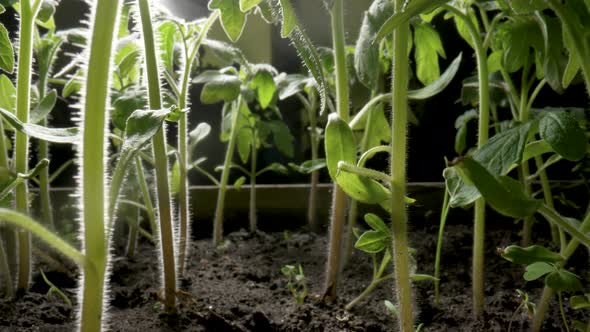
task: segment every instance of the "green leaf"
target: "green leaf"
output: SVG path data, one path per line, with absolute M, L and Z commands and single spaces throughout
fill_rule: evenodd
M 475 185 L 477 189 L 485 199 L 488 204 L 501 214 L 509 217 L 520 218 L 533 215 L 541 205 L 541 201 L 530 198 L 524 192 L 519 182 L 507 176 L 494 176 L 483 166 L 480 163 L 469 157 L 464 157 L 457 165 L 464 178 Z
M 82 70 L 78 70 L 66 83 L 62 91 L 62 97 L 66 98 L 73 94 L 77 93 L 81 90 L 82 86 L 82 80 L 83 74 Z
M 0 115 L 4 117 L 7 122 L 17 130 L 31 137 L 32 137 L 54 143 L 77 143 L 80 139 L 79 130 L 77 127 L 65 128 L 49 128 L 33 124 L 23 123 L 14 115 L 10 112 L 0 107 Z
M 5 28 L 3 24 L 0 24 L 0 69 L 1 69 L 8 73 L 12 73 L 14 69 L 14 51 L 10 39 L 7 29 Z
M 208 136 L 211 130 L 211 126 L 207 123 L 203 122 L 201 122 L 189 133 L 190 141 L 191 139 L 191 144 L 197 144 Z
M 237 144 L 238 154 L 243 164 L 247 163 L 251 152 L 256 154 L 256 151 L 251 151 L 252 141 L 256 137 L 253 137 L 253 133 L 252 128 L 253 124 L 250 122 L 253 117 L 252 113 L 248 107 L 247 103 L 243 102 L 239 111 L 238 115 L 237 113 L 238 119 L 236 125 L 238 127 L 232 130 L 237 130 Z
M 222 26 L 226 34 L 232 42 L 236 42 L 240 37 L 244 29 L 246 21 L 246 14 L 240 10 L 240 0 L 210 0 L 208 6 L 210 10 L 218 9 L 220 12 Z
M 0 14 L 4 13 L 6 11 L 4 6 L 0 5 Z
M 541 137 L 551 146 L 553 150 L 565 159 L 573 161 L 577 161 L 583 158 L 586 153 L 587 140 L 584 132 L 579 125 L 576 119 L 570 114 L 564 111 L 557 111 L 553 112 L 549 112 L 540 120 L 539 127 Z
M 520 14 L 529 14 L 535 11 L 541 11 L 548 6 L 541 0 L 512 0 L 508 2 L 511 8 L 515 13 Z
M 246 181 L 247 180 L 245 176 L 240 176 L 234 183 L 234 185 L 235 189 L 240 190 L 242 186 Z
M 0 74 L 0 108 L 2 108 L 9 111 L 14 112 L 16 105 L 16 89 L 10 79 L 4 74 Z
M 57 99 L 57 93 L 55 89 L 53 89 L 49 92 L 45 96 L 37 106 L 31 110 L 29 122 L 33 124 L 39 123 L 42 119 L 46 118 L 48 114 L 52 111 L 55 106 Z
M 473 109 L 466 111 L 456 119 L 455 124 L 455 128 L 458 130 L 456 134 L 455 141 L 455 150 L 459 155 L 463 154 L 464 150 L 466 149 L 467 129 L 469 122 L 473 120 L 478 120 L 479 116 L 477 111 Z
M 536 20 L 539 26 L 543 36 L 544 46 L 544 50 L 543 69 L 544 77 L 553 90 L 559 92 L 563 92 L 563 87 L 561 85 L 568 59 L 565 55 L 564 43 L 562 39 L 563 37 L 560 20 L 557 18 L 552 18 L 539 14 Z
M 256 173 L 256 177 L 266 172 L 272 172 L 282 174 L 288 174 L 288 170 L 284 165 L 277 163 L 272 163 L 259 171 Z
M 111 120 L 115 127 L 123 131 L 125 130 L 127 120 L 134 111 L 140 109 L 146 109 L 147 103 L 145 91 L 133 88 L 125 90 L 123 94 L 114 96 L 113 100 L 113 109 L 111 113 Z
M 414 35 L 416 70 L 416 74 L 419 81 L 425 85 L 428 85 L 440 77 L 440 70 L 438 62 L 438 56 L 445 57 L 445 54 L 441 39 L 437 31 L 428 23 L 424 23 L 420 24 L 414 25 Z
M 325 159 L 318 159 L 316 160 L 308 160 L 299 165 L 298 165 L 294 163 L 290 163 L 288 164 L 291 168 L 300 173 L 305 174 L 310 174 L 315 171 L 317 171 L 327 166 L 326 165 Z
M 449 1 L 450 0 L 414 0 L 409 3 L 402 12 L 396 13 L 392 16 L 382 25 L 377 34 L 373 42 L 376 43 L 380 41 L 385 37 L 391 33 L 397 27 L 402 23 L 404 23 L 408 21 L 415 16 L 420 14 L 427 13 L 439 6 Z
M 505 248 L 500 252 L 503 258 L 507 260 L 516 264 L 524 264 L 528 265 L 537 262 L 557 263 L 565 259 L 559 254 L 539 245 L 535 245 L 524 248 L 514 245 L 512 245 Z
M 391 0 L 375 0 L 365 13 L 355 48 L 354 59 L 354 64 L 357 75 L 359 79 L 366 87 L 370 89 L 376 86 L 380 70 L 379 53 L 379 45 L 373 44 L 372 42 L 378 30 L 385 21 L 389 17 L 393 14 L 393 8 Z
M 285 38 L 290 35 L 293 31 L 298 25 L 298 20 L 294 9 L 292 5 L 290 0 L 280 0 L 281 9 L 282 17 L 282 22 L 281 37 Z
M 211 104 L 219 102 L 229 102 L 239 98 L 241 82 L 236 76 L 222 74 L 205 84 L 201 92 L 200 99 L 205 104 Z
M 438 280 L 438 279 L 431 275 L 423 274 L 411 274 L 411 276 L 410 276 L 413 282 L 430 281 L 434 281 Z
M 564 269 L 561 268 L 557 270 L 550 273 L 545 279 L 545 284 L 549 287 L 557 291 L 569 291 L 574 292 L 583 289 L 583 287 L 578 276 Z
M 523 276 L 526 281 L 531 281 L 536 280 L 542 277 L 547 274 L 555 271 L 555 267 L 549 263 L 543 262 L 536 262 L 526 267 L 526 271 Z
M 465 183 L 457 171 L 455 167 L 447 167 L 443 172 L 443 177 L 445 178 L 445 182 L 447 190 L 450 196 L 449 205 L 454 208 L 455 207 L 466 207 L 474 203 L 476 199 L 481 196 L 479 192 L 475 186 L 465 184 Z
M 384 250 L 388 243 L 388 236 L 386 233 L 375 231 L 370 230 L 365 232 L 360 236 L 355 244 L 355 248 L 356 248 L 368 253 L 378 253 Z
M 572 308 L 572 309 L 576 310 L 585 309 L 590 309 L 590 301 L 589 296 L 590 295 L 586 294 L 584 295 L 580 295 L 572 296 L 570 299 L 570 304 Z
M 41 7 L 38 12 L 36 18 L 39 21 L 43 23 L 48 23 L 51 18 L 52 18 L 54 13 L 55 13 L 55 7 L 51 1 L 44 0 L 41 4 Z
M 303 91 L 305 87 L 309 82 L 310 78 L 300 74 L 288 74 L 290 75 L 282 74 L 278 75 L 280 76 L 275 77 L 275 81 L 277 88 L 280 100 L 284 100 L 299 93 Z
M 177 31 L 177 26 L 174 22 L 170 21 L 165 21 L 159 25 L 157 29 L 159 38 L 160 57 L 163 65 L 166 70 L 173 71 L 174 69 L 174 55 L 175 35 Z
M 390 229 L 380 217 L 372 213 L 367 213 L 369 214 L 365 214 L 364 219 L 367 224 L 375 231 L 383 233 L 389 236 L 391 236 L 391 231 Z
M 277 120 L 269 122 L 271 131 L 273 135 L 273 140 L 274 144 L 279 151 L 284 155 L 288 157 L 292 158 L 294 154 L 294 144 L 295 139 L 291 133 L 289 128 L 285 122 Z
M 345 121 L 336 113 L 331 113 L 328 118 L 328 122 L 325 133 L 325 141 L 326 161 L 329 174 L 335 180 L 338 169 L 338 162 L 343 161 L 352 164 L 356 164 L 357 153 L 355 140 L 351 129 Z
M 240 8 L 243 13 L 247 12 L 251 9 L 257 6 L 262 0 L 240 0 Z
M 258 70 L 254 77 L 252 81 L 252 87 L 256 89 L 257 97 L 258 100 L 262 109 L 266 109 L 272 101 L 277 88 L 274 81 L 273 76 L 269 71 L 263 70 Z
M 459 54 L 452 62 L 446 70 L 437 79 L 426 86 L 420 89 L 408 91 L 408 99 L 415 100 L 420 100 L 427 99 L 431 97 L 436 95 L 444 90 L 450 83 L 453 79 L 457 73 L 461 63 L 462 59 L 462 53 Z
M 137 151 L 150 141 L 151 139 L 161 127 L 163 122 L 171 111 L 170 109 L 156 110 L 149 110 L 137 109 L 131 114 L 127 120 L 123 140 L 121 147 L 121 155 Z
M 201 46 L 204 52 L 202 59 L 202 65 L 213 67 L 224 67 L 233 65 L 235 63 L 241 64 L 245 62 L 245 58 L 240 49 L 232 46 L 230 44 L 219 41 L 208 39 L 204 39 Z

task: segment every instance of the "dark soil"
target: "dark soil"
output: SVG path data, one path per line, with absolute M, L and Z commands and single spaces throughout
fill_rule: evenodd
M 179 312 L 173 316 L 165 315 L 161 310 L 157 256 L 153 246 L 143 242 L 139 248 L 140 254 L 133 259 L 118 257 L 113 260 L 108 315 L 108 329 L 115 331 L 396 331 L 396 320 L 386 310 L 383 301 L 387 299 L 393 301 L 392 281 L 384 283 L 362 303 L 349 312 L 343 309 L 347 303 L 363 291 L 370 281 L 372 270 L 370 257 L 357 251 L 343 273 L 339 298 L 335 303 L 323 304 L 317 300 L 323 284 L 326 241 L 326 237 L 307 233 L 293 233 L 286 237 L 283 233 L 258 233 L 251 236 L 242 231 L 227 235 L 228 244 L 223 250 L 215 250 L 208 240 L 198 240 L 193 245 L 186 276 L 180 279 Z M 471 317 L 470 263 L 472 236 L 470 227 L 450 222 L 444 244 L 440 307 L 433 306 L 433 286 L 431 282 L 422 282 L 415 285 L 417 321 L 424 324 L 423 331 L 506 331 L 512 320 L 512 331 L 526 331 L 530 325 L 525 311 L 515 312 L 519 304 L 516 289 L 526 290 L 534 300 L 539 298 L 542 282 L 525 283 L 522 278 L 523 268 L 507 262 L 496 254 L 496 248 L 519 242 L 518 236 L 509 230 L 490 225 L 487 235 L 486 278 L 487 311 L 480 321 Z M 46 296 L 47 287 L 40 276 L 35 275 L 32 291 L 16 301 L 0 302 L 0 331 L 74 331 L 76 311 L 54 295 Z M 433 274 L 436 243 L 436 221 L 428 225 L 412 225 L 411 242 L 416 250 L 417 273 Z M 310 290 L 310 295 L 302 305 L 298 305 L 288 291 L 285 278 L 279 270 L 284 264 L 302 264 Z M 76 302 L 75 276 L 66 273 L 50 272 L 47 277 Z M 543 330 L 547 331 L 561 331 L 562 325 L 555 302 Z M 586 266 L 588 259 L 584 251 L 571 261 L 581 266 Z M 566 311 L 569 319 L 583 319 L 578 312 Z

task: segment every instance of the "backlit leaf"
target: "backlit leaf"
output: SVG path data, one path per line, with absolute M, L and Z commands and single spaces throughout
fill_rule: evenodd
M 13 127 L 17 130 L 31 137 L 32 137 L 54 143 L 78 143 L 80 139 L 79 130 L 77 127 L 65 128 L 49 128 L 33 124 L 23 123 L 14 115 L 10 112 L 0 107 L 0 115 Z
M 220 12 L 222 26 L 227 35 L 232 42 L 236 42 L 240 37 L 244 29 L 246 21 L 246 14 L 240 10 L 240 0 L 210 0 L 208 6 L 210 10 L 218 9 Z
M 7 29 L 5 28 L 3 24 L 0 24 L 0 69 L 1 69 L 8 73 L 12 73 L 14 69 L 14 52 Z
M 545 116 L 541 118 L 539 125 L 539 129 L 541 137 L 550 144 L 553 150 L 567 160 L 577 161 L 583 158 L 586 153 L 587 140 L 584 132 L 581 128 L 577 120 L 570 114 L 564 111 L 555 111 L 553 112 L 548 112 Z
M 548 263 L 544 262 L 537 262 L 527 266 L 526 271 L 523 276 L 526 281 L 531 281 L 536 280 L 551 272 L 555 271 L 555 267 L 552 265 Z

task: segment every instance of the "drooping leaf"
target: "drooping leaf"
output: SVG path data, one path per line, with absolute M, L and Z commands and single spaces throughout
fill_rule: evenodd
M 438 56 L 446 57 L 439 34 L 430 24 L 423 22 L 425 23 L 414 25 L 414 35 L 416 70 L 416 75 L 419 81 L 425 85 L 430 84 L 440 77 L 440 70 L 438 62 Z
M 222 74 L 217 76 L 214 80 L 207 82 L 203 87 L 200 98 L 204 104 L 211 104 L 219 102 L 229 102 L 235 100 L 239 96 L 241 83 L 238 77 L 231 75 Z
M 577 161 L 583 158 L 586 152 L 587 139 L 583 131 L 574 117 L 565 111 L 557 111 L 553 112 L 548 112 L 545 116 L 541 118 L 539 125 L 540 136 L 550 145 L 553 150 L 567 160 Z
M 503 249 L 501 252 L 502 257 L 507 260 L 516 264 L 524 264 L 529 265 L 538 262 L 556 263 L 565 260 L 561 255 L 550 250 L 544 247 L 537 245 L 530 246 L 525 248 L 516 245 L 512 245 Z
M 511 217 L 520 218 L 533 215 L 541 205 L 541 201 L 528 197 L 524 192 L 519 182 L 507 176 L 494 176 L 483 166 L 480 163 L 469 157 L 465 157 L 460 161 L 456 165 L 465 179 L 474 184 L 477 189 L 485 199 L 488 204 L 501 214 Z
M 279 74 L 275 79 L 275 84 L 277 88 L 280 100 L 284 100 L 304 90 L 305 86 L 310 82 L 310 78 L 300 74 L 288 74 L 290 75 L 283 74 Z
M 585 309 L 590 309 L 590 299 L 588 294 L 584 294 L 586 295 L 579 295 L 573 296 L 570 298 L 570 302 L 572 309 L 576 310 Z
M 293 157 L 294 153 L 294 144 L 295 139 L 291 133 L 289 127 L 282 121 L 276 120 L 269 123 L 270 127 L 273 137 L 273 142 L 277 149 L 284 155 L 288 157 Z
M 475 186 L 471 185 L 467 185 L 454 167 L 447 167 L 443 172 L 443 176 L 445 179 L 446 187 L 450 197 L 449 204 L 452 207 L 466 207 L 474 203 L 476 199 L 481 196 L 479 192 Z
M 549 263 L 543 262 L 536 262 L 531 264 L 526 267 L 526 271 L 523 276 L 526 281 L 531 281 L 536 280 L 551 272 L 555 271 L 555 267 Z
M 208 39 L 204 39 L 201 46 L 204 52 L 201 61 L 203 65 L 214 67 L 225 67 L 230 66 L 235 63 L 241 64 L 245 62 L 245 58 L 240 49 L 232 46 L 230 44 L 219 41 Z
M 113 109 L 111 113 L 111 120 L 115 127 L 123 131 L 125 130 L 127 120 L 133 111 L 146 108 L 147 104 L 145 91 L 133 88 L 129 88 L 122 93 L 124 94 L 114 95 L 113 102 Z
M 82 86 L 82 80 L 83 74 L 82 70 L 78 70 L 66 83 L 62 91 L 62 97 L 66 98 L 73 94 L 77 93 L 81 90 Z
M 240 10 L 240 0 L 210 0 L 208 6 L 210 10 L 219 10 L 221 19 L 222 26 L 226 34 L 232 42 L 236 42 L 240 37 L 244 29 L 246 21 L 246 14 Z
M 79 130 L 77 127 L 65 128 L 49 128 L 33 124 L 23 123 L 14 115 L 10 112 L 0 107 L 0 115 L 13 127 L 17 130 L 31 137 L 32 137 L 54 143 L 77 143 L 80 139 Z
M 476 110 L 472 109 L 465 112 L 455 120 L 455 127 L 457 131 L 455 138 L 455 152 L 460 155 L 464 152 L 467 147 L 467 128 L 470 121 L 478 119 L 479 116 Z
M 8 73 L 12 73 L 14 69 L 14 52 L 7 29 L 5 28 L 3 24 L 0 24 L 0 69 L 1 69 Z
M 536 15 L 538 25 L 543 35 L 544 47 L 543 69 L 544 77 L 553 90 L 559 92 L 563 92 L 562 81 L 567 64 L 568 59 L 565 55 L 564 44 L 562 40 L 563 34 L 561 30 L 561 24 L 558 18 L 551 18 L 541 14 Z
M 272 163 L 259 171 L 256 173 L 256 177 L 264 173 L 268 172 L 272 172 L 282 174 L 288 174 L 288 170 L 284 165 L 277 163 Z

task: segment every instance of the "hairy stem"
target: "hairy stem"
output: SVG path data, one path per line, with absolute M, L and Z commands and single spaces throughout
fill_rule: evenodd
M 407 233 L 407 215 L 405 199 L 406 186 L 407 130 L 408 106 L 407 102 L 408 76 L 409 65 L 407 56 L 409 32 L 409 23 L 401 23 L 393 32 L 393 52 L 391 85 L 392 93 L 392 121 L 390 163 L 391 183 L 392 196 L 391 201 L 391 213 L 393 240 L 393 259 L 396 296 L 399 310 L 399 331 L 404 332 L 414 331 L 414 317 L 412 303 L 412 295 Z M 403 11 L 405 0 L 394 0 L 394 13 Z
M 250 186 L 249 209 L 249 224 L 250 232 L 252 233 L 256 232 L 257 228 L 257 213 L 256 200 L 257 202 L 256 193 L 256 177 L 257 159 L 256 138 L 256 134 L 255 129 L 252 134 L 251 147 L 251 162 L 250 177 Z
M 176 277 L 174 243 L 174 237 L 172 225 L 172 212 L 168 174 L 168 165 L 167 148 L 165 138 L 165 126 L 164 123 L 153 138 L 153 151 L 155 162 L 158 216 L 160 223 L 160 236 L 161 252 L 164 286 L 164 299 L 166 310 L 170 312 L 176 310 Z M 145 57 L 147 72 L 149 103 L 150 109 L 161 109 L 162 105 L 161 100 L 159 69 L 157 62 L 156 51 L 154 36 L 152 25 L 149 0 L 138 0 L 145 51 Z
M 479 92 L 478 148 L 480 148 L 487 142 L 489 135 L 489 89 L 487 59 L 486 50 L 483 45 L 483 42 L 477 29 L 470 18 L 458 9 L 448 5 L 442 6 L 462 20 L 465 24 L 473 41 L 474 49 L 477 61 Z M 484 308 L 484 250 L 485 228 L 485 200 L 480 198 L 475 202 L 474 215 L 474 236 L 472 278 L 473 304 L 473 313 L 475 317 L 479 317 L 483 314 Z
M 141 159 L 138 155 L 135 158 L 136 173 L 141 190 L 141 192 L 144 204 L 147 212 L 153 239 L 157 239 L 158 235 L 158 227 L 156 222 L 155 213 L 147 182 L 145 178 L 144 171 L 141 163 Z
M 316 170 L 311 173 L 310 188 L 308 204 L 308 210 L 307 217 L 309 226 L 312 232 L 316 232 L 320 229 L 317 223 L 317 190 L 319 179 L 319 171 Z M 317 160 L 319 157 L 318 149 L 319 147 L 320 139 L 316 129 L 317 125 L 317 96 L 312 92 L 310 97 L 311 101 L 308 111 L 310 123 L 310 128 L 311 156 L 311 160 Z
M 345 218 L 346 200 L 346 195 L 338 185 L 334 183 L 331 220 L 330 225 L 329 246 L 326 277 L 324 288 L 324 298 L 331 301 L 337 297 L 337 288 L 342 257 L 342 241 Z M 335 0 L 331 12 L 331 22 L 333 45 L 335 57 L 336 97 L 336 105 L 338 114 L 344 121 L 349 122 L 349 97 L 346 58 L 344 28 L 344 19 L 343 0 Z
M 30 91 L 32 70 L 34 29 L 34 24 L 35 18 L 40 6 L 40 1 L 23 0 L 19 2 L 21 6 L 19 30 L 19 46 L 17 80 L 16 91 L 16 114 L 18 119 L 24 123 L 28 123 L 29 119 L 30 105 Z M 31 269 L 31 238 L 29 233 L 22 230 L 18 230 L 18 256 L 17 289 L 20 291 L 26 291 L 29 284 Z M 14 155 L 14 162 L 15 172 L 24 174 L 28 172 L 29 146 L 29 139 L 27 135 L 19 131 L 15 132 Z M 16 210 L 26 215 L 30 214 L 29 213 L 28 181 L 25 180 L 15 188 L 15 204 Z

